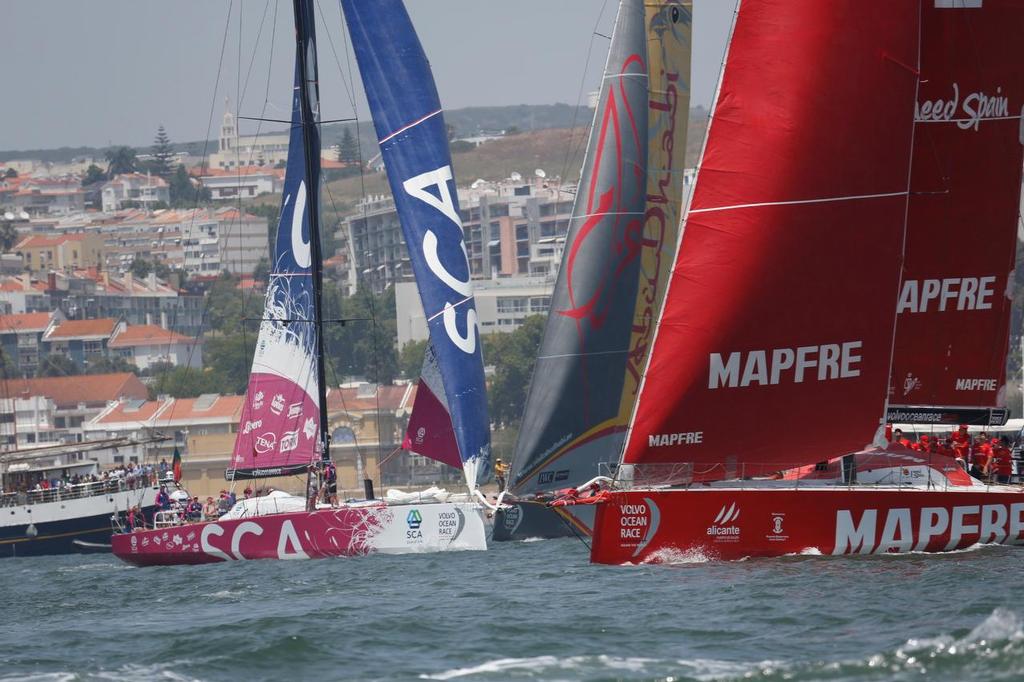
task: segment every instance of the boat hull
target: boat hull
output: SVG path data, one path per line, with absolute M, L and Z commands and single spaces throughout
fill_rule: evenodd
M 520 541 L 528 539 L 550 539 L 568 537 L 591 536 L 594 519 L 594 505 L 578 505 L 571 507 L 549 507 L 543 502 L 516 501 L 495 511 L 492 540 L 497 541 Z
M 612 492 L 607 502 L 598 505 L 591 555 L 592 562 L 607 564 L 651 563 L 711 559 L 729 560 L 797 554 L 868 554 L 953 551 L 979 543 L 1024 544 L 1024 490 L 1013 486 L 959 490 L 827 488 L 747 489 L 709 488 L 683 490 L 636 490 Z
M 146 519 L 151 519 L 155 508 L 156 487 L 112 492 L 88 497 L 0 508 L 0 558 L 102 552 L 109 552 L 111 548 L 112 516 L 119 515 L 123 518 L 125 510 L 139 504 Z
M 365 555 L 375 553 L 397 554 L 486 549 L 486 536 L 481 507 L 471 503 L 430 503 L 427 504 L 354 507 L 276 514 L 224 521 L 214 521 L 115 535 L 112 540 L 113 553 L 125 561 L 139 566 L 212 563 L 221 561 L 263 559 L 303 559 Z

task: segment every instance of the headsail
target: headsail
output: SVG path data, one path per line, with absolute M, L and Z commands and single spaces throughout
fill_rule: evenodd
M 463 468 L 470 486 L 475 488 L 479 470 L 488 464 L 490 453 L 490 435 L 477 319 L 444 118 L 428 62 L 401 0 L 341 0 L 389 179 L 427 320 Z
M 869 441 L 879 426 L 887 381 L 906 204 L 917 60 L 918 0 L 865 3 L 858 0 L 741 0 L 690 206 L 624 454 L 625 463 L 682 463 L 698 478 L 721 478 L 768 473 L 856 450 Z
M 988 424 L 1005 420 L 1005 409 L 991 415 L 989 408 L 1006 406 L 1004 400 L 1012 286 L 1024 152 L 1021 115 L 1024 104 L 1024 70 L 1020 66 L 1018 42 L 1024 23 L 1024 4 L 1018 0 L 987 0 L 983 2 L 922 2 L 921 87 L 917 98 L 915 140 L 903 281 L 900 292 L 890 394 L 889 420 Z
M 427 343 L 423 365 L 402 447 L 405 450 L 456 467 L 462 466 L 452 424 L 451 412 L 446 396 L 439 366 L 432 345 Z
M 624 0 L 620 4 L 570 225 L 510 470 L 510 486 L 519 493 L 573 485 L 598 474 L 598 462 L 613 460 L 620 448 L 636 387 L 630 373 L 638 375 L 644 358 L 643 313 L 658 284 L 656 246 L 645 222 L 648 154 L 648 57 L 644 0 Z M 689 14 L 678 9 L 657 20 L 667 42 L 677 30 L 688 38 Z M 638 293 L 642 271 L 645 278 L 643 292 Z M 675 120 L 663 123 L 666 131 L 675 125 Z M 674 162 L 658 158 L 662 167 Z M 679 105 L 676 94 L 669 105 Z
M 303 125 L 303 103 L 300 96 L 301 63 L 303 59 L 312 84 L 306 110 L 316 115 L 319 109 L 316 79 L 314 22 L 311 3 L 297 2 L 296 22 L 303 22 L 307 45 L 298 40 L 288 155 L 282 205 L 265 301 L 264 314 L 257 340 L 247 392 L 227 479 L 275 476 L 304 471 L 321 453 L 321 405 L 318 355 L 319 325 L 315 287 L 318 250 L 310 219 L 318 197 L 320 160 L 317 154 L 307 158 L 306 147 L 320 150 L 316 125 Z

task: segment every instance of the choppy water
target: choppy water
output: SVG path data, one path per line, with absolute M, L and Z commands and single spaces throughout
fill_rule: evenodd
M 736 680 L 1021 679 L 1024 675 L 1024 600 L 1020 595 L 1024 550 L 994 547 L 942 556 L 919 555 L 843 558 L 812 556 L 718 564 L 683 558 L 675 565 L 628 567 L 591 566 L 579 541 L 563 540 L 496 545 L 490 552 L 295 562 L 247 562 L 200 567 L 132 568 L 104 555 L 0 560 L 0 680 L 266 680 L 275 679 L 418 680 Z

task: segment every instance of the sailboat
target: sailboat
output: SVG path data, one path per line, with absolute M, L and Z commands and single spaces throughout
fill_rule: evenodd
M 592 507 L 547 507 L 546 502 L 563 490 L 580 485 L 607 470 L 620 450 L 652 339 L 653 326 L 664 292 L 680 216 L 689 101 L 690 29 L 693 9 L 690 2 L 626 0 L 620 3 L 562 259 L 509 471 L 508 488 L 496 513 L 493 537 L 497 541 L 588 533 L 593 523 Z
M 726 559 L 799 553 L 858 554 L 956 550 L 976 543 L 1024 544 L 1024 490 L 971 478 L 953 459 L 885 442 L 885 419 L 909 413 L 935 424 L 954 424 L 965 418 L 1002 420 L 1010 302 L 1004 295 L 1011 273 L 1021 187 L 1024 78 L 1014 47 L 1024 19 L 1024 2 L 1013 0 L 898 0 L 888 1 L 740 0 L 691 201 L 685 217 L 668 289 L 616 476 L 597 497 L 591 560 L 611 564 L 669 561 L 686 556 Z
M 472 497 L 489 457 L 489 430 L 475 310 L 442 112 L 427 61 L 401 0 L 342 0 L 342 4 L 423 301 L 430 318 L 431 345 L 436 359 L 446 428 L 453 434 L 451 456 L 462 463 L 470 492 L 461 496 L 437 495 L 429 499 L 364 500 L 337 505 L 284 496 L 243 501 L 219 520 L 124 533 L 113 538 L 113 554 L 135 565 L 194 564 L 243 559 L 294 559 L 386 553 L 406 553 L 486 549 L 484 507 Z M 279 228 L 262 321 L 240 426 L 226 479 L 235 480 L 307 473 L 319 479 L 330 465 L 321 305 L 322 279 L 319 216 L 319 100 L 313 2 L 294 0 L 296 59 L 291 133 Z

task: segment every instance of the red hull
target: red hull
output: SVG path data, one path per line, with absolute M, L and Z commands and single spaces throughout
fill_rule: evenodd
M 939 552 L 964 548 L 979 543 L 1024 544 L 1024 490 L 1000 487 L 989 490 L 959 491 L 837 488 L 773 489 L 708 488 L 685 490 L 635 490 L 612 493 L 609 501 L 598 506 L 590 560 L 596 563 L 613 564 L 664 562 L 690 558 L 731 560 L 805 553 L 838 554 L 871 554 L 916 551 Z

